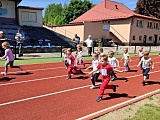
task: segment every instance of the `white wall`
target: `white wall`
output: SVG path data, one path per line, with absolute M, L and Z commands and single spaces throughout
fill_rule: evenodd
M 21 25 L 33 26 L 42 27 L 43 26 L 42 21 L 42 10 L 38 10 L 26 9 L 22 9 L 20 8 L 18 9 L 19 23 Z
M 14 1 L 0 0 L 2 4 L 2 6 L 0 8 L 1 9 L 0 12 L 0 17 L 9 18 L 15 18 L 15 2 Z

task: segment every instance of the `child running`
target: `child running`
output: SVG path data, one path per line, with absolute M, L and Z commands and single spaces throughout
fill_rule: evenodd
M 92 57 L 93 61 L 92 59 L 92 65 L 87 68 L 86 69 L 86 70 L 91 69 L 96 70 L 99 63 L 99 61 L 98 54 L 94 53 L 93 52 Z M 91 79 L 92 83 L 92 87 L 91 85 L 90 89 L 95 89 L 96 87 L 95 82 L 97 81 L 100 74 L 100 73 L 98 70 L 96 73 L 92 73 Z
M 108 54 L 108 60 L 109 64 L 113 67 L 113 69 L 111 72 L 111 81 L 113 81 L 117 79 L 117 77 L 113 70 L 117 68 L 119 67 L 119 62 L 114 56 L 114 52 L 112 51 L 111 50 Z M 122 72 L 124 71 L 117 70 L 117 71 Z
M 4 72 L 2 72 L 0 73 L 6 76 L 8 72 L 8 66 L 9 64 L 11 68 L 20 68 L 18 69 L 22 70 L 22 66 L 16 66 L 12 65 L 14 64 L 14 56 L 10 48 L 10 44 L 7 42 L 3 42 L 2 44 L 2 48 L 5 49 L 5 54 L 2 58 L 1 56 L 1 59 L 6 59 L 6 62 L 4 66 L 5 69 Z
M 149 74 L 148 74 L 151 68 L 152 70 L 154 68 L 154 64 L 152 60 L 149 56 L 149 52 L 147 51 L 146 50 L 143 54 L 143 56 L 141 60 L 138 65 L 139 67 L 142 62 L 142 73 L 144 77 L 142 84 L 145 85 L 146 79 L 149 79 Z
M 69 48 L 67 50 L 68 59 L 67 60 L 68 66 L 67 71 L 68 75 L 67 79 L 71 79 L 71 73 L 76 74 L 84 74 L 81 69 L 79 70 L 77 70 L 77 68 L 74 64 L 75 59 L 73 55 L 72 54 L 72 50 L 73 49 Z
M 99 56 L 100 56 L 104 55 L 103 50 L 103 49 L 104 48 L 100 47 L 98 48 L 98 52 L 97 52 Z
M 100 93 L 96 100 L 98 102 L 100 102 L 102 99 L 104 92 L 105 89 L 113 89 L 114 92 L 116 92 L 116 87 L 118 86 L 114 85 L 108 85 L 108 84 L 110 80 L 110 73 L 113 69 L 108 63 L 108 58 L 106 55 L 102 55 L 104 56 L 101 56 L 99 66 L 98 64 L 97 69 L 94 70 L 89 73 L 90 74 L 97 72 L 99 69 L 102 75 L 102 83 L 100 87 Z
M 83 65 L 85 68 L 85 64 L 83 60 L 83 57 L 82 52 L 83 54 L 82 46 L 78 45 L 80 46 L 77 46 L 77 50 L 76 61 L 76 67 L 78 67 L 78 64 Z
M 136 56 L 139 56 L 139 62 L 143 56 L 143 47 L 140 47 L 138 52 L 137 52 Z M 142 64 L 141 62 L 140 68 L 142 69 Z
M 124 51 L 122 60 L 124 61 L 124 65 L 125 69 L 124 71 L 129 72 L 130 70 L 129 63 L 131 60 L 129 56 L 128 49 L 129 48 L 125 48 Z
M 62 51 L 62 55 L 64 59 L 63 60 L 64 63 L 66 67 L 66 70 L 68 68 L 67 57 L 68 59 L 67 52 L 67 48 L 63 48 Z

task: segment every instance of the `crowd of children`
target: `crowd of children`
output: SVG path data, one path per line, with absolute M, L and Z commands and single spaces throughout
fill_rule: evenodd
M 116 92 L 117 85 L 108 85 L 110 81 L 113 81 L 117 79 L 117 77 L 114 71 L 119 72 L 123 72 L 123 71 L 118 69 L 119 65 L 119 61 L 114 57 L 114 53 L 113 51 L 109 51 L 107 55 L 103 53 L 103 48 L 99 47 L 101 48 L 98 48 L 98 51 L 92 54 L 92 61 L 91 66 L 88 67 L 84 70 L 92 70 L 88 73 L 91 74 L 91 81 L 92 85 L 91 85 L 90 89 L 94 89 L 97 88 L 97 87 L 95 83 L 97 81 L 101 73 L 101 76 L 102 82 L 100 86 L 100 91 L 99 95 L 96 100 L 98 102 L 102 100 L 104 91 L 106 89 L 113 89 L 114 92 Z M 62 51 L 64 60 L 63 60 L 67 70 L 67 78 L 68 80 L 72 78 L 71 75 L 78 74 L 86 75 L 85 74 L 82 70 L 83 69 L 79 69 L 79 65 L 83 65 L 83 67 L 85 67 L 85 63 L 83 59 L 83 51 L 82 46 L 78 44 L 77 46 L 77 50 L 75 56 L 72 53 L 72 49 L 70 48 L 63 48 Z M 143 47 L 140 47 L 139 50 L 136 55 L 139 56 L 139 62 L 137 66 L 141 66 L 143 76 L 144 76 L 142 83 L 144 86 L 146 82 L 146 79 L 149 79 L 149 71 L 154 68 L 154 64 L 152 60 L 149 56 L 149 51 L 143 51 Z M 8 71 L 8 66 L 9 64 L 11 68 L 18 68 L 21 70 L 22 70 L 22 66 L 15 66 L 13 65 L 14 61 L 14 56 L 11 49 L 10 50 L 10 45 L 8 42 L 4 42 L 3 41 L 2 46 L 5 50 L 5 55 L 0 59 L 6 59 L 6 62 L 4 66 L 4 72 L 0 72 L 2 73 L 0 74 L 7 75 Z M 124 51 L 122 59 L 124 63 L 124 71 L 130 71 L 129 62 L 130 64 L 131 60 L 128 52 L 128 48 L 125 48 Z
M 88 73 L 91 74 L 91 81 L 92 85 L 91 85 L 90 89 L 94 89 L 97 88 L 96 84 L 95 84 L 101 74 L 102 78 L 102 83 L 100 86 L 100 91 L 99 95 L 96 100 L 98 102 L 102 100 L 103 94 L 105 89 L 113 89 L 114 93 L 116 90 L 116 85 L 108 85 L 110 81 L 118 80 L 117 79 L 118 77 L 116 76 L 115 71 L 118 72 L 129 72 L 130 70 L 129 64 L 131 61 L 131 59 L 128 52 L 128 48 L 124 48 L 124 51 L 123 56 L 121 60 L 123 61 L 124 65 L 124 70 L 117 69 L 119 68 L 119 60 L 118 60 L 114 57 L 114 53 L 113 51 L 109 51 L 108 54 L 104 54 L 103 49 L 102 47 L 99 47 L 97 51 L 98 52 L 93 53 L 92 56 L 92 62 L 90 66 L 85 69 L 86 71 L 89 70 L 93 70 Z M 83 58 L 83 50 L 81 45 L 77 45 L 77 49 L 75 57 L 73 56 L 70 48 L 68 49 L 63 49 L 64 56 L 64 60 L 67 70 L 68 76 L 67 80 L 71 78 L 71 74 L 84 74 L 80 68 L 78 71 L 78 65 L 83 65 L 85 68 L 85 64 Z M 147 51 L 143 51 L 143 47 L 140 47 L 139 50 L 136 55 L 139 56 L 139 64 L 136 66 L 141 66 L 143 77 L 144 75 L 144 78 L 142 82 L 143 85 L 145 85 L 146 79 L 149 79 L 149 71 L 154 68 L 154 66 L 153 62 L 149 56 L 149 52 Z M 74 62 L 75 59 L 75 64 Z

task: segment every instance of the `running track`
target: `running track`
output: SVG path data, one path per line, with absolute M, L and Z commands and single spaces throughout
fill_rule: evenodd
M 89 75 L 80 76 L 82 75 L 73 75 L 71 80 L 66 80 L 66 70 L 63 63 L 52 63 L 40 64 L 24 65 L 23 68 L 26 71 L 16 71 L 16 69 L 9 69 L 9 73 L 8 77 L 4 78 L 1 75 L 0 82 L 0 119 L 3 120 L 71 120 L 80 119 L 78 120 L 90 119 L 119 108 L 140 100 L 145 98 L 154 94 L 160 93 L 160 61 L 158 56 L 152 56 L 153 60 L 155 64 L 155 69 L 151 70 L 150 75 L 150 80 L 148 80 L 148 84 L 143 87 L 141 83 L 143 79 L 140 69 L 135 66 L 138 64 L 138 58 L 136 57 L 132 58 L 132 62 L 130 64 L 132 72 L 117 73 L 117 76 L 122 79 L 109 83 L 112 84 L 118 85 L 117 92 L 113 93 L 113 90 L 105 90 L 104 100 L 100 102 L 96 102 L 95 100 L 99 93 L 99 89 L 89 89 L 91 83 L 90 78 L 86 77 Z M 119 66 L 123 66 L 121 61 Z M 3 67 L 1 67 L 0 71 L 3 71 Z M 91 64 L 87 64 L 88 67 Z

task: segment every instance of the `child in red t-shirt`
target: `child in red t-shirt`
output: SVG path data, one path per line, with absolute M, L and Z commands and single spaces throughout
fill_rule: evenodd
M 108 84 L 110 80 L 110 73 L 113 69 L 108 63 L 108 57 L 106 55 L 102 55 L 100 59 L 100 63 L 97 67 L 97 69 L 90 72 L 89 74 L 91 74 L 98 71 L 98 69 L 101 73 L 102 77 L 102 83 L 100 87 L 100 92 L 99 97 L 97 97 L 96 101 L 99 102 L 101 101 L 104 93 L 105 88 L 106 89 L 113 89 L 114 92 L 116 92 L 116 87 L 118 86 L 114 85 L 108 85 Z
M 84 74 L 81 69 L 79 70 L 77 70 L 77 68 L 74 63 L 75 59 L 73 55 L 72 54 L 72 50 L 73 49 L 69 48 L 67 50 L 67 56 L 68 56 L 67 60 L 68 66 L 67 71 L 68 75 L 67 79 L 71 79 L 71 73 L 76 74 Z

